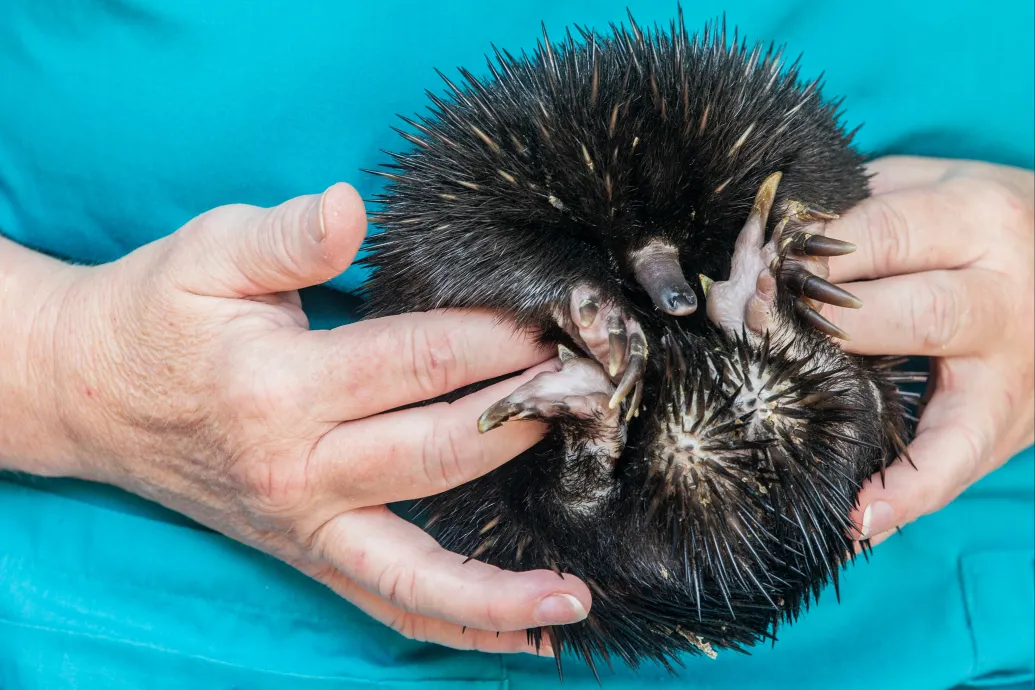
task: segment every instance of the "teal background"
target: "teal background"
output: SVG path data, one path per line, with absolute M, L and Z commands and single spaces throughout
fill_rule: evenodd
M 0 231 L 24 244 L 79 262 L 106 262 L 171 231 L 205 209 L 232 202 L 272 205 L 345 179 L 369 199 L 379 187 L 358 169 L 374 167 L 402 141 L 388 129 L 395 117 L 424 109 L 424 88 L 440 89 L 432 68 L 481 67 L 490 42 L 514 51 L 534 46 L 542 19 L 556 37 L 572 22 L 597 27 L 624 19 L 624 2 L 447 3 L 306 1 L 0 0 Z M 551 660 L 456 652 L 404 640 L 286 567 L 134 497 L 101 486 L 0 476 L 0 688 L 273 688 L 452 687 L 519 688 L 557 684 Z M 949 507 L 912 525 L 846 574 L 839 606 L 830 594 L 773 649 L 759 649 L 751 658 L 724 653 L 715 661 L 691 659 L 679 681 L 651 668 L 604 678 L 605 688 L 644 683 L 694 688 L 950 688 L 968 685 L 1032 687 L 1035 552 L 1032 521 L 1035 462 L 1030 449 L 971 489 Z M 867 152 L 976 158 L 1033 168 L 1033 10 L 1031 2 L 852 3 L 731 1 L 685 3 L 691 30 L 723 12 L 751 38 L 789 44 L 789 55 L 804 52 L 804 75 L 826 74 L 828 96 L 845 94 L 848 126 L 865 123 L 856 141 Z M 350 321 L 354 302 L 340 292 L 315 288 L 304 295 L 316 328 Z M 669 20 L 675 2 L 629 2 L 640 24 Z M 594 688 L 592 677 L 572 666 L 564 685 Z M 339 290 L 354 289 L 363 275 L 350 270 L 332 284 Z

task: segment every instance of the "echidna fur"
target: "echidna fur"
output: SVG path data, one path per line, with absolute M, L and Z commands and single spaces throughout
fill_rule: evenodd
M 797 295 L 781 282 L 772 329 L 759 336 L 718 328 L 702 310 L 676 317 L 659 310 L 633 277 L 627 258 L 656 240 L 677 248 L 683 275 L 727 278 L 736 241 L 766 176 L 782 173 L 773 209 L 798 201 L 834 214 L 848 210 L 869 194 L 862 161 L 840 122 L 839 105 L 822 100 L 820 83 L 800 81 L 797 62 L 786 68 L 781 51 L 727 39 L 725 24 L 688 36 L 681 15 L 665 31 L 613 25 L 607 37 L 585 30 L 555 46 L 546 35 L 532 57 L 498 51 L 484 80 L 462 69 L 463 85 L 448 81 L 449 99 L 429 93 L 433 112 L 401 133 L 414 147 L 378 173 L 389 179 L 366 262 L 374 269 L 366 293 L 369 317 L 440 308 L 488 308 L 536 332 L 543 343 L 578 348 L 568 304 L 575 287 L 591 284 L 602 302 L 620 303 L 643 328 L 647 352 L 640 408 L 621 425 L 620 455 L 611 458 L 599 445 L 601 420 L 557 412 L 545 441 L 491 473 L 423 502 L 430 530 L 447 549 L 512 570 L 548 568 L 582 577 L 595 593 L 592 611 L 584 623 L 528 631 L 537 645 L 546 636 L 556 651 L 569 650 L 591 665 L 616 656 L 632 667 L 651 659 L 673 670 L 681 654 L 746 649 L 775 635 L 778 624 L 795 620 L 854 557 L 851 512 L 864 481 L 902 454 L 915 422 L 897 385 L 922 379 L 922 374 L 895 371 L 901 360 L 850 356 L 804 318 Z M 791 218 L 787 237 L 807 226 L 804 220 Z

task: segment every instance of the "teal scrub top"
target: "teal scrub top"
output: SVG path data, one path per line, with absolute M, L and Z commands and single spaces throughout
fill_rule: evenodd
M 606 30 L 608 22 L 624 20 L 626 1 L 414 2 L 131 0 L 6 0 L 0 3 L 0 231 L 25 245 L 78 262 L 107 262 L 175 229 L 203 210 L 236 201 L 267 206 L 347 180 L 369 199 L 379 184 L 358 169 L 375 167 L 403 143 L 388 127 L 425 106 L 424 88 L 441 88 L 432 68 L 481 67 L 492 42 L 513 51 L 534 46 L 543 20 L 556 37 L 573 22 Z M 288 567 L 142 500 L 87 483 L 0 475 L 0 688 L 532 688 L 557 684 L 552 660 L 461 652 L 403 639 Z M 1030 449 L 968 490 L 948 508 L 911 525 L 845 574 L 840 604 L 831 592 L 774 647 L 688 660 L 679 680 L 654 667 L 603 673 L 604 687 L 757 688 L 878 688 L 1033 687 L 1033 515 L 1034 458 Z M 804 74 L 826 73 L 827 95 L 845 95 L 848 125 L 865 124 L 856 141 L 869 152 L 975 158 L 1033 168 L 1033 10 L 1031 0 L 973 3 L 957 0 L 926 3 L 740 0 L 700 1 L 684 7 L 691 30 L 723 12 L 751 38 L 789 44 L 789 54 L 804 53 Z M 351 269 L 327 287 L 305 291 L 304 302 L 316 328 L 351 321 L 360 272 Z M 628 0 L 640 24 L 667 23 L 677 9 L 674 0 Z M 564 685 L 571 688 L 597 687 L 588 671 L 569 663 Z

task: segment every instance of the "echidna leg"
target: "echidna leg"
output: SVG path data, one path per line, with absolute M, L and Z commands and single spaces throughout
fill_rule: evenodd
M 765 228 L 781 176 L 779 172 L 766 177 L 758 192 L 750 215 L 736 242 L 729 280 L 713 283 L 702 275 L 708 303 L 707 312 L 711 322 L 734 333 L 745 330 L 756 335 L 779 328 L 776 304 L 778 290 L 788 290 L 794 297 L 794 308 L 806 323 L 829 336 L 847 339 L 848 335 L 819 314 L 819 302 L 857 309 L 862 303 L 849 293 L 826 281 L 829 257 L 846 254 L 855 250 L 855 245 L 825 236 L 825 221 L 838 217 L 796 201 L 789 201 L 783 206 L 784 215 L 775 228 L 769 242 L 764 242 Z
M 594 289 L 588 286 L 581 286 L 572 291 L 570 299 L 570 321 L 561 315 L 557 320 L 585 351 L 606 367 L 616 386 L 609 402 L 609 409 L 616 409 L 632 393 L 630 414 L 634 413 L 642 393 L 642 378 L 646 367 L 647 351 L 646 339 L 640 324 L 617 305 L 606 303 Z
M 580 357 L 562 345 L 553 371 L 542 372 L 484 412 L 478 422 L 480 432 L 485 433 L 511 420 L 534 419 L 544 421 L 567 419 L 595 420 L 604 427 L 613 427 L 617 431 L 622 423 L 620 411 L 608 406 L 616 387 L 599 364 L 591 359 Z
M 780 285 L 795 296 L 794 307 L 805 323 L 830 336 L 845 339 L 850 337 L 818 313 L 822 302 L 846 308 L 858 308 L 863 305 L 857 298 L 825 280 L 829 275 L 829 257 L 848 254 L 855 251 L 855 245 L 826 236 L 826 222 L 838 218 L 836 214 L 815 209 L 802 202 L 788 200 L 783 209 L 785 214 L 774 230 L 771 240 L 763 248 L 766 264 L 778 279 Z
M 766 260 L 765 243 L 765 226 L 782 175 L 778 172 L 767 177 L 757 193 L 752 210 L 735 243 L 729 279 L 725 281 L 713 282 L 702 275 L 702 281 L 706 294 L 708 318 L 716 325 L 728 331 L 739 333 L 745 328 L 752 332 L 759 333 L 772 326 L 771 321 L 775 316 L 776 282 L 773 278 Z

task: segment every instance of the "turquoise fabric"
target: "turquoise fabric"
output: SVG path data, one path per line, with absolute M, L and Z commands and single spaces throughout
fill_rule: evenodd
M 342 2 L 99 0 L 6 0 L 0 4 L 0 232 L 32 247 L 80 262 L 108 261 L 174 229 L 201 211 L 233 201 L 267 205 L 347 179 L 368 199 L 379 187 L 357 170 L 376 166 L 400 141 L 388 128 L 395 116 L 424 109 L 424 88 L 440 88 L 432 68 L 479 67 L 491 41 L 512 50 L 534 45 L 541 18 L 556 35 L 573 22 L 597 26 L 624 18 L 624 1 L 496 3 Z M 103 486 L 0 476 L 0 688 L 443 688 L 523 688 L 557 683 L 550 660 L 463 653 L 404 640 L 290 569 L 154 506 Z M 911 526 L 845 575 L 840 605 L 830 594 L 773 649 L 758 649 L 751 658 L 722 653 L 718 660 L 690 659 L 681 681 L 652 668 L 604 677 L 606 687 L 783 688 L 909 688 L 939 690 L 961 686 L 1032 687 L 1035 542 L 1032 523 L 1035 460 L 1030 449 L 970 489 L 950 507 Z M 686 3 L 690 28 L 724 12 L 751 37 L 790 43 L 790 53 L 803 52 L 806 75 L 825 70 L 829 94 L 845 94 L 849 123 L 865 123 L 857 141 L 869 152 L 969 157 L 1033 167 L 1033 10 L 1030 1 L 908 3 L 732 0 Z M 315 288 L 304 296 L 317 328 L 350 321 L 354 303 L 340 292 Z M 668 21 L 676 3 L 629 0 L 640 22 Z M 594 688 L 592 676 L 572 666 L 564 685 Z M 347 292 L 363 277 L 351 270 L 332 284 Z

